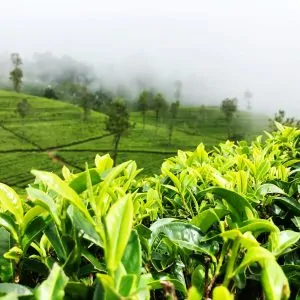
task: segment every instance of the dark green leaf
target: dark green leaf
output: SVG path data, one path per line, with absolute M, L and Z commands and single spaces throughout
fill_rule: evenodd
M 152 235 L 150 241 L 150 245 L 157 244 L 164 234 L 171 241 L 183 249 L 187 249 L 201 253 L 205 253 L 209 255 L 214 259 L 211 246 L 213 245 L 202 242 L 203 235 L 199 228 L 191 224 L 177 221 L 173 221 L 173 219 L 161 219 L 153 224 L 150 228 L 152 231 Z
M 51 220 L 51 217 L 49 217 L 45 219 L 42 217 L 37 217 L 31 221 L 25 229 L 24 231 L 24 235 L 22 238 L 22 244 L 23 252 L 26 253 L 27 249 L 30 245 L 33 240 L 46 228 Z
M 192 224 L 200 228 L 200 230 L 204 233 L 206 233 L 211 226 L 216 222 L 220 221 L 224 216 L 229 214 L 232 213 L 228 210 L 224 209 L 211 208 L 201 212 L 196 216 L 192 218 L 191 223 Z
M 73 224 L 77 230 L 81 231 L 84 233 L 83 237 L 101 247 L 103 247 L 103 242 L 100 237 L 98 233 L 96 232 L 95 228 L 85 217 L 79 209 L 72 205 L 70 205 L 67 211 L 69 216 L 73 223 Z
M 133 274 L 129 274 L 122 276 L 119 287 L 119 291 L 118 291 L 122 296 L 126 297 L 130 295 L 131 295 L 132 292 L 134 292 L 137 286 L 137 276 Z
M 88 251 L 86 249 L 82 249 L 82 256 L 88 260 L 93 266 L 95 269 L 96 270 L 100 272 L 107 272 L 105 265 L 98 260 L 100 259 L 98 259 Z
M 55 263 L 48 278 L 36 289 L 35 294 L 37 300 L 63 300 L 64 298 L 65 293 L 64 289 L 67 284 L 68 280 L 68 278 L 64 273 L 61 267 L 60 267 Z
M 291 285 L 300 289 L 300 265 L 290 264 L 286 265 L 283 265 L 282 268 Z
M 201 193 L 211 193 L 220 197 L 226 201 L 230 209 L 237 219 L 243 221 L 241 220 L 253 219 L 256 214 L 255 210 L 253 208 L 246 198 L 235 192 L 224 188 L 218 187 L 214 187 L 201 191 Z
M 65 260 L 67 256 L 66 249 L 65 249 L 60 235 L 54 222 L 52 222 L 46 227 L 45 232 L 45 233 L 58 257 L 62 262 L 65 261 Z
M 9 231 L 13 238 L 17 243 L 19 242 L 18 229 L 15 222 L 9 215 L 4 213 L 0 213 L 0 227 L 2 226 L 8 231 Z M 0 238 L 1 240 L 1 235 Z
M 69 300 L 70 299 L 74 299 L 81 300 L 90 299 L 90 295 L 92 295 L 92 288 L 80 282 L 73 282 L 69 281 L 66 286 L 65 289 L 65 296 L 67 296 Z
M 0 282 L 6 282 L 10 281 L 13 275 L 13 266 L 12 262 L 4 258 L 3 255 L 11 248 L 10 237 L 10 233 L 5 229 L 0 227 Z
M 291 211 L 294 215 L 299 216 L 300 216 L 300 203 L 298 203 L 296 199 L 285 197 L 277 197 L 272 201 L 280 207 L 284 209 L 287 209 Z
M 197 291 L 201 297 L 201 299 L 203 298 L 205 285 L 205 266 L 204 266 L 201 264 L 199 264 L 196 268 L 192 274 L 192 284 L 197 290 Z
M 70 187 L 78 194 L 80 194 L 87 190 L 87 171 L 85 171 L 81 173 L 77 175 L 76 174 L 76 178 L 72 180 L 69 184 Z M 97 169 L 89 169 L 89 174 L 91 179 L 92 185 L 93 185 L 97 184 L 101 182 L 101 177 L 98 172 Z
M 129 274 L 134 274 L 139 278 L 141 270 L 142 262 L 142 256 L 141 247 L 138 235 L 136 231 L 132 230 L 129 240 L 125 249 L 125 251 L 122 258 L 122 263 L 128 275 Z

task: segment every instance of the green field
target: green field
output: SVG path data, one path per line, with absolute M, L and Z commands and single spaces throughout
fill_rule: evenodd
M 1 140 L 0 149 L 0 181 L 16 188 L 23 188 L 33 179 L 29 171 L 34 168 L 53 171 L 59 173 L 64 163 L 72 170 L 78 171 L 83 169 L 86 161 L 91 166 L 97 153 L 102 154 L 111 151 L 113 138 L 105 130 L 105 115 L 97 112 L 92 112 L 88 122 L 83 121 L 81 108 L 68 103 L 4 91 L 0 91 L 0 136 Z M 201 142 L 205 143 L 206 147 L 211 148 L 227 139 L 227 126 L 224 117 L 219 108 L 213 107 L 207 108 L 204 114 L 199 107 L 181 107 L 178 115 L 171 144 L 168 143 L 168 121 L 162 117 L 156 129 L 154 112 L 148 111 L 144 130 L 140 113 L 136 112 L 131 112 L 131 120 L 135 125 L 129 136 L 122 138 L 120 145 L 120 151 L 118 155 L 118 162 L 134 159 L 140 168 L 144 168 L 144 174 L 149 175 L 159 171 L 159 167 L 164 159 L 174 155 L 178 149 L 187 150 L 192 150 Z M 233 127 L 238 134 L 243 134 L 246 139 L 250 139 L 261 132 L 266 128 L 268 121 L 264 115 L 252 115 L 246 112 L 238 112 L 233 122 Z M 27 99 L 31 106 L 30 114 L 23 119 L 16 113 L 16 104 L 23 98 Z M 53 159 L 53 151 L 56 155 L 56 159 Z

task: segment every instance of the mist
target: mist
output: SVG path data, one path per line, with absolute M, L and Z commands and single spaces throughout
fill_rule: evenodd
M 275 113 L 280 108 L 285 110 L 289 116 L 300 117 L 300 87 L 299 83 L 300 61 L 300 41 L 299 37 L 300 21 L 300 2 L 296 0 L 213 0 L 209 1 L 195 0 L 177 1 L 163 0 L 144 1 L 130 0 L 126 1 L 68 0 L 12 0 L 3 2 L 1 7 L 3 12 L 0 30 L 0 73 L 3 78 L 10 67 L 9 53 L 18 52 L 24 60 L 25 77 L 32 78 L 41 73 L 55 74 L 63 72 L 71 66 L 87 72 L 93 77 L 93 85 L 116 89 L 120 84 L 126 86 L 134 96 L 142 85 L 159 89 L 171 98 L 173 94 L 175 79 L 183 82 L 182 101 L 187 104 L 219 105 L 225 97 L 238 97 L 241 110 L 246 106 L 243 95 L 248 88 L 253 94 L 252 105 L 254 110 L 269 114 Z M 37 59 L 35 53 L 48 53 L 42 62 Z

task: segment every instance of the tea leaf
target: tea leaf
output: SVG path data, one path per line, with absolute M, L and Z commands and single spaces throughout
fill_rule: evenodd
M 136 231 L 132 230 L 130 237 L 124 252 L 122 259 L 122 263 L 124 267 L 126 270 L 127 274 L 134 274 L 139 278 L 141 272 L 142 262 L 142 256 L 141 247 L 138 235 Z
M 55 263 L 52 269 L 48 278 L 36 289 L 35 294 L 34 292 L 35 296 L 38 300 L 63 300 L 65 295 L 64 288 L 66 287 L 68 280 L 68 278 L 64 273 L 62 269 L 59 265 Z
M 224 286 L 216 286 L 213 291 L 213 295 L 212 300 L 234 300 L 233 295 L 231 295 L 228 289 Z
M 280 267 L 274 259 L 267 259 L 262 263 L 262 283 L 266 297 L 267 299 L 278 300 L 284 300 L 289 299 L 290 294 L 290 290 L 288 281 L 284 273 Z
M 125 196 L 112 205 L 105 219 L 105 258 L 108 270 L 112 272 L 116 270 L 122 258 L 130 236 L 133 222 L 133 207 L 132 200 L 130 195 Z
M 1 208 L 5 211 L 7 210 L 11 212 L 14 216 L 15 217 L 15 221 L 17 224 L 21 224 L 23 219 L 23 208 L 21 199 L 19 197 L 13 189 L 2 183 L 0 183 L 0 208 Z

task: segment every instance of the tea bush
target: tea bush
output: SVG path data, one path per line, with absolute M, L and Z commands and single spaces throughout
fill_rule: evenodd
M 300 205 L 299 200 L 300 172 L 299 146 L 300 130 L 278 125 L 278 131 L 268 135 L 264 141 L 260 136 L 252 144 L 225 142 L 208 153 L 201 143 L 194 152 L 178 151 L 177 156 L 168 159 L 162 164 L 161 174 L 149 178 L 137 177 L 141 172 L 134 161 L 128 161 L 113 168 L 113 162 L 109 155 L 95 157 L 95 167 L 86 167 L 84 172 L 73 175 L 67 167 L 62 168 L 63 179 L 50 172 L 33 170 L 36 181 L 27 188 L 27 198 L 20 197 L 8 186 L 0 183 L 0 295 L 5 299 L 167 299 L 295 299 L 300 293 L 300 262 L 299 249 Z

